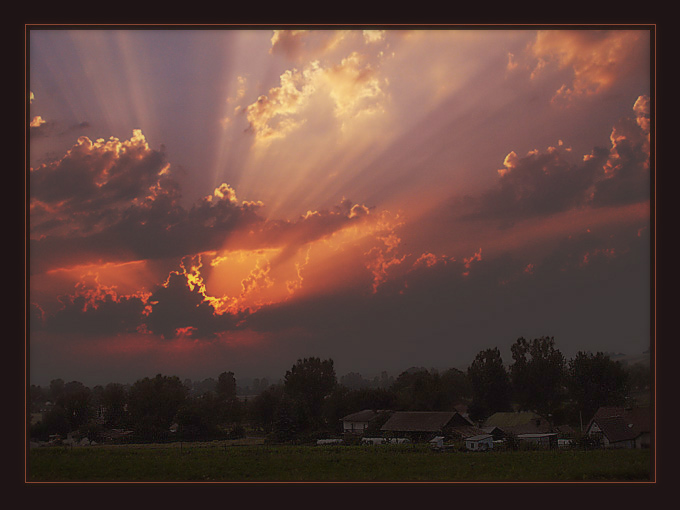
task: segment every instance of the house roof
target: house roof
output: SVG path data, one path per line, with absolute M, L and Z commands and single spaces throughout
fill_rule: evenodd
M 503 430 L 496 426 L 490 426 L 486 427 L 482 427 L 481 429 L 486 433 L 492 434 L 497 431 L 503 432 L 501 431 Z
M 596 423 L 610 442 L 615 442 L 636 439 L 640 434 L 651 432 L 651 409 L 647 407 L 630 408 L 616 407 L 600 407 L 587 426 L 587 431 L 591 430 L 593 423 Z
M 488 434 L 488 432 L 483 429 L 479 428 L 475 426 L 456 426 L 451 429 L 452 435 L 456 435 L 464 439 L 475 436 Z
M 450 412 L 431 412 L 420 411 L 416 412 L 395 412 L 380 429 L 386 431 L 417 432 L 436 432 L 441 431 L 444 427 L 458 425 L 467 426 L 471 425 L 469 421 L 459 413 L 454 411 Z
M 466 441 L 478 441 L 485 440 L 493 437 L 489 434 L 481 434 L 479 435 L 473 436 L 465 438 Z
M 605 417 L 594 417 L 589 426 L 589 430 L 595 422 L 602 432 L 610 442 L 616 442 L 636 439 L 635 438 L 641 433 L 637 431 L 632 423 L 628 423 L 622 416 L 609 416 Z
M 628 423 L 633 425 L 633 426 L 639 433 L 651 431 L 651 409 L 647 407 L 626 408 L 622 407 L 600 407 L 596 413 L 593 419 L 598 418 L 605 418 L 609 417 L 620 416 Z
M 360 422 L 368 422 L 377 416 L 378 416 L 378 413 L 372 410 L 368 409 L 353 413 L 343 417 L 341 421 Z

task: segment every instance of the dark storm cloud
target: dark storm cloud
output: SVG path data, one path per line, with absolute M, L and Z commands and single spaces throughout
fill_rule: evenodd
M 566 153 L 558 148 L 550 148 L 546 153 L 533 152 L 522 158 L 517 157 L 513 152 L 506 160 L 506 168 L 493 189 L 483 194 L 475 205 L 475 211 L 468 216 L 472 219 L 502 218 L 507 221 L 514 221 L 539 216 L 549 215 L 585 205 L 588 201 L 587 191 L 594 183 L 597 175 L 604 173 L 601 169 L 606 161 L 607 151 L 597 151 L 597 156 L 582 164 L 575 164 L 569 161 Z
M 93 142 L 83 136 L 63 159 L 31 170 L 30 182 L 31 204 L 30 222 L 31 226 L 31 270 L 37 272 L 67 264 L 133 260 L 181 256 L 219 247 L 230 231 L 257 220 L 253 207 L 241 206 L 227 199 L 205 200 L 187 210 L 180 205 L 180 186 L 169 171 L 169 165 L 163 153 L 149 148 L 138 131 L 130 141 L 121 142 L 117 140 Z
M 145 321 L 146 328 L 149 332 L 162 336 L 167 339 L 176 336 L 178 330 L 186 329 L 190 331 L 191 335 L 200 338 L 209 338 L 219 332 L 223 332 L 234 328 L 239 317 L 229 314 L 215 314 L 214 308 L 205 300 L 205 296 L 198 287 L 190 288 L 186 275 L 174 273 L 170 276 L 166 285 L 158 286 L 149 299 L 152 306 L 151 311 Z
M 45 318 L 37 328 L 37 329 L 54 333 L 63 333 L 87 336 L 101 336 L 134 332 L 140 326 L 145 305 L 144 301 L 137 297 L 125 297 L 117 298 L 107 295 L 96 301 L 95 306 L 87 306 L 87 297 L 81 296 L 69 296 L 63 304 L 63 308 L 54 314 Z
M 234 329 L 239 319 L 239 315 L 217 315 L 200 287 L 190 287 L 187 275 L 179 272 L 172 272 L 165 283 L 157 285 L 147 296 L 117 296 L 113 290 L 94 284 L 78 283 L 73 294 L 60 296 L 61 308 L 52 315 L 45 315 L 36 304 L 31 309 L 31 327 L 33 331 L 41 331 L 59 334 L 68 334 L 92 338 L 138 332 L 155 334 L 167 339 L 183 334 L 204 338 L 209 338 L 220 332 Z
M 470 197 L 455 200 L 455 208 L 462 210 L 463 217 L 469 219 L 492 219 L 501 220 L 500 227 L 507 227 L 518 221 L 530 218 L 546 216 L 587 206 L 596 207 L 625 205 L 650 199 L 649 140 L 649 113 L 648 98 L 640 97 L 634 106 L 635 117 L 622 118 L 614 128 L 611 135 L 612 146 L 607 149 L 596 146 L 590 154 L 581 157 L 571 154 L 571 150 L 560 143 L 557 147 L 550 147 L 544 152 L 534 150 L 522 157 L 513 152 L 506 157 L 494 187 L 477 197 Z
M 637 227 L 627 226 L 612 239 L 610 232 L 588 234 L 566 240 L 542 260 L 510 255 L 472 261 L 432 258 L 429 264 L 414 264 L 413 257 L 408 260 L 410 270 L 384 283 L 375 294 L 349 290 L 261 309 L 247 319 L 248 327 L 267 332 L 297 329 L 299 338 L 304 338 L 309 353 L 322 351 L 344 366 L 359 370 L 379 366 L 390 369 L 429 352 L 444 365 L 466 364 L 480 349 L 494 346 L 507 347 L 519 336 L 553 334 L 566 352 L 595 345 L 602 349 L 616 344 L 635 351 L 649 341 L 649 323 L 638 319 L 649 309 L 649 237 L 646 229 L 639 237 Z
M 92 141 L 84 137 L 61 159 L 31 170 L 30 180 L 31 206 L 31 272 L 36 273 L 52 268 L 91 262 L 109 262 L 180 257 L 210 250 L 275 247 L 288 246 L 287 253 L 294 253 L 300 246 L 331 234 L 351 223 L 359 222 L 368 215 L 368 208 L 345 200 L 332 210 L 310 212 L 294 221 L 266 220 L 259 215 L 263 203 L 237 202 L 234 190 L 225 184 L 189 208 L 180 205 L 181 189 L 163 152 L 150 149 L 141 133 L 137 131 L 131 140 L 122 142 L 116 139 Z
M 121 142 L 114 138 L 108 142 L 101 141 L 93 142 L 88 137 L 80 137 L 76 145 L 60 160 L 31 169 L 30 179 L 31 199 L 51 208 L 58 207 L 60 212 L 67 214 L 74 214 L 126 205 L 132 200 L 144 197 L 162 178 L 162 173 L 166 163 L 163 153 L 149 149 L 142 135 L 139 131 L 131 141 Z

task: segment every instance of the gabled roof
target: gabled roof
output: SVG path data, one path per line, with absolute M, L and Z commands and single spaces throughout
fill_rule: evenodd
M 474 436 L 488 434 L 488 432 L 483 429 L 479 428 L 475 426 L 456 426 L 451 428 L 451 434 L 459 437 L 463 439 L 466 439 Z
M 465 438 L 466 441 L 478 441 L 485 440 L 493 437 L 489 434 L 481 434 L 479 435 L 473 436 Z
M 651 409 L 647 407 L 626 408 L 622 407 L 600 407 L 593 418 L 601 418 L 617 416 L 621 416 L 628 423 L 633 424 L 633 427 L 640 432 L 651 432 Z
M 413 412 L 395 412 L 387 421 L 380 430 L 387 431 L 414 432 L 436 432 L 441 431 L 444 427 L 457 425 L 464 426 L 468 426 L 472 425 L 466 418 L 459 413 L 454 411 L 450 412 L 434 412 L 417 411 Z
M 341 421 L 358 422 L 368 422 L 378 416 L 378 413 L 372 410 L 368 409 L 353 413 L 343 417 Z
M 632 440 L 636 438 L 640 433 L 634 429 L 633 424 L 629 423 L 621 416 L 611 416 L 607 417 L 597 417 L 592 419 L 589 429 L 591 428 L 593 423 L 596 423 L 599 428 L 609 441 L 613 443 L 621 441 Z
M 595 422 L 610 442 L 615 442 L 636 439 L 641 433 L 651 432 L 651 417 L 650 408 L 643 407 L 637 408 L 607 407 L 600 407 L 588 425 L 587 429 L 589 432 Z

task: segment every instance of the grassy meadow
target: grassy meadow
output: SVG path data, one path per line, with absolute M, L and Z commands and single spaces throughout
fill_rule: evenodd
M 484 452 L 434 451 L 425 445 L 337 446 L 239 445 L 214 442 L 161 445 L 134 445 L 75 447 L 48 447 L 31 449 L 28 455 L 28 482 L 346 482 L 451 482 L 488 481 L 511 482 L 570 481 L 609 482 L 650 481 L 651 455 L 649 450 L 600 450 L 506 451 Z

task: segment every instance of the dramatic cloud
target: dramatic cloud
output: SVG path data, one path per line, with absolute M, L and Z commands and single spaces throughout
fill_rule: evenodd
M 26 170 L 29 207 L 29 332 L 31 380 L 42 385 L 57 377 L 100 383 L 125 382 L 163 371 L 202 379 L 230 369 L 239 377 L 280 377 L 295 359 L 306 356 L 332 357 L 339 372 L 401 371 L 411 366 L 463 367 L 484 347 L 508 348 L 517 337 L 553 335 L 567 357 L 579 349 L 640 352 L 649 346 L 651 172 L 653 101 L 649 84 L 650 32 L 645 30 L 370 30 L 78 31 L 45 29 L 30 32 L 30 168 Z
M 573 72 L 571 81 L 562 85 L 553 97 L 553 102 L 568 102 L 578 97 L 602 93 L 623 76 L 636 67 L 643 55 L 640 51 L 645 49 L 639 43 L 646 34 L 640 31 L 624 31 L 576 30 L 554 31 L 539 31 L 535 42 L 531 48 L 533 55 L 538 61 L 531 77 L 535 77 L 554 64 L 560 69 L 569 69 Z
M 306 123 L 305 112 L 312 107 L 316 114 L 332 105 L 333 116 L 341 122 L 343 127 L 348 120 L 356 121 L 357 116 L 380 112 L 384 94 L 380 77 L 365 56 L 357 52 L 353 52 L 334 66 L 324 67 L 316 60 L 309 63 L 301 71 L 297 69 L 288 70 L 280 76 L 280 86 L 270 89 L 267 95 L 260 95 L 256 102 L 248 105 L 245 109 L 250 128 L 254 132 L 256 143 L 265 143 L 277 138 L 283 138 Z
M 564 146 L 561 140 L 557 147 L 549 147 L 544 153 L 534 149 L 521 158 L 513 151 L 507 155 L 498 174 L 496 186 L 477 199 L 470 199 L 462 203 L 463 207 L 470 207 L 474 210 L 466 215 L 471 219 L 488 218 L 502 219 L 504 227 L 520 220 L 538 216 L 544 216 L 587 206 L 594 207 L 629 204 L 649 199 L 649 130 L 648 97 L 640 96 L 634 106 L 636 118 L 623 118 L 611 133 L 611 149 L 596 148 L 580 159 L 574 156 L 570 148 Z

